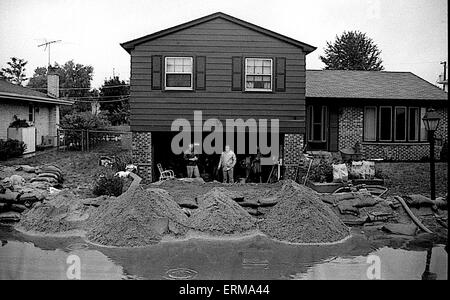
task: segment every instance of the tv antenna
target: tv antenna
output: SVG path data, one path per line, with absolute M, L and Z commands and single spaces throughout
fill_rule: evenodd
M 48 66 L 51 66 L 50 59 L 50 52 L 51 44 L 59 42 L 61 42 L 61 40 L 52 40 L 54 41 L 49 41 L 39 45 L 37 46 L 40 47 L 45 46 L 44 51 L 48 49 Z

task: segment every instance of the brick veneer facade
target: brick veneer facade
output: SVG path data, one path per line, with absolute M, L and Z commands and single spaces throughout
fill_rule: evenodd
M 297 168 L 300 162 L 302 153 L 301 152 L 304 146 L 304 134 L 284 134 L 283 153 L 283 161 L 285 168 L 285 178 L 295 180 Z
M 391 143 L 369 142 L 363 142 L 363 107 L 348 106 L 340 108 L 339 119 L 339 149 L 350 147 L 354 147 L 356 142 L 361 142 L 361 151 L 366 159 L 382 158 L 386 160 L 405 161 L 417 161 L 429 156 L 429 145 L 427 142 L 409 143 Z M 436 138 L 440 139 L 442 142 L 435 145 L 435 157 L 439 160 L 443 142 L 448 142 L 448 110 L 445 108 L 440 108 L 436 110 L 441 116 L 441 119 L 439 127 L 435 134 Z
M 153 161 L 152 157 L 152 136 L 151 132 L 132 132 L 132 153 L 133 163 L 138 166 L 138 174 L 142 178 L 144 182 L 152 182 L 152 165 Z

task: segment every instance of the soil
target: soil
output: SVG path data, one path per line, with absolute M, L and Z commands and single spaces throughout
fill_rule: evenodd
M 160 241 L 163 235 L 170 234 L 177 236 L 183 235 L 186 232 L 188 223 L 187 216 L 168 193 L 161 189 L 145 189 L 139 186 L 130 190 L 118 197 L 100 206 L 93 218 L 88 221 L 89 230 L 87 236 L 89 240 L 103 245 L 128 247 L 149 245 Z
M 199 208 L 195 210 L 191 217 L 189 219 L 190 228 L 203 232 L 207 232 L 216 235 L 240 233 L 247 231 L 256 229 L 256 220 L 248 214 L 249 213 L 232 199 L 228 190 L 222 187 L 216 187 L 198 198 L 198 202 Z
M 336 242 L 341 240 L 350 235 L 348 228 L 330 208 L 320 199 L 319 195 L 309 188 L 298 184 L 292 181 L 286 181 L 278 194 L 280 202 L 270 210 L 265 218 L 260 224 L 260 228 L 265 234 L 278 240 L 287 241 L 297 243 L 323 243 Z

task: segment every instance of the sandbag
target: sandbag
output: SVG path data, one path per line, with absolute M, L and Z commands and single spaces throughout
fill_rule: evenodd
M 27 209 L 27 207 L 21 204 L 11 204 L 10 206 L 10 210 L 13 211 L 21 213 Z
M 271 198 L 266 198 L 259 200 L 259 205 L 262 207 L 268 207 L 276 205 L 279 201 L 277 197 L 269 197 Z
M 16 222 L 20 221 L 20 213 L 16 212 L 10 212 L 12 211 L 8 212 L 0 213 L 0 222 Z
M 31 183 L 36 182 L 47 182 L 52 184 L 56 184 L 59 182 L 56 179 L 47 177 L 38 177 L 31 179 Z
M 417 226 L 413 224 L 406 224 L 390 223 L 392 224 L 387 224 L 382 227 L 382 231 L 383 230 L 389 233 L 394 234 L 404 235 L 413 236 L 415 235 L 417 230 Z
M 17 192 L 11 192 L 10 190 L 6 189 L 4 194 L 0 194 L 0 202 L 13 202 L 17 201 L 18 198 L 20 194 Z
M 198 206 L 193 199 L 187 198 L 183 198 L 178 201 L 177 202 L 180 207 L 184 208 L 193 209 L 197 209 L 198 207 Z
M 60 176 L 57 175 L 52 173 L 41 173 L 37 176 L 40 177 L 45 177 L 54 178 L 56 180 L 60 181 Z
M 346 215 L 344 214 L 349 214 L 357 216 L 359 216 L 359 212 L 358 208 L 354 207 L 354 203 L 353 200 L 343 200 L 345 201 L 341 201 L 338 205 L 338 208 L 341 214 Z
M 332 165 L 333 169 L 333 182 L 343 182 L 348 181 L 348 170 L 346 164 L 334 164 Z
M 260 204 L 254 201 L 249 201 L 245 200 L 247 201 L 237 202 L 240 206 L 244 207 L 257 208 L 261 205 Z
M 404 198 L 408 204 L 409 206 L 418 207 L 423 207 L 421 206 L 428 207 L 426 206 L 431 207 L 435 205 L 435 202 L 429 198 L 425 196 L 416 194 L 412 194 L 414 195 L 405 196 Z
M 32 167 L 28 165 L 22 165 L 17 168 L 16 167 L 16 171 L 23 171 L 27 173 L 35 173 L 36 169 L 35 167 Z
M 259 216 L 263 214 L 264 213 L 260 212 L 257 208 L 246 208 L 246 210 L 250 215 L 255 216 Z

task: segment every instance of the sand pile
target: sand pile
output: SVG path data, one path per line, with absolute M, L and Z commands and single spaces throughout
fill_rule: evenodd
M 260 229 L 269 236 L 279 240 L 300 243 L 321 243 L 338 241 L 349 235 L 349 230 L 338 217 L 326 204 L 321 201 L 318 194 L 309 188 L 298 184 L 292 181 L 286 181 L 278 194 L 279 200 L 278 204 L 271 209 L 260 224 Z
M 164 234 L 182 235 L 185 233 L 187 224 L 187 217 L 169 194 L 164 190 L 155 188 L 151 188 L 146 190 L 141 187 L 137 187 L 130 190 L 113 200 L 99 207 L 93 218 L 89 220 L 89 230 L 87 235 L 89 240 L 105 245 L 116 246 L 143 246 L 155 243 L 161 239 Z
M 245 232 L 256 228 L 256 220 L 252 217 L 239 205 L 230 197 L 230 193 L 224 188 L 216 187 L 211 190 L 197 199 L 198 201 L 199 208 L 193 212 L 190 218 L 190 227 L 193 229 L 213 234 L 229 234 Z
M 36 204 L 33 208 L 24 215 L 18 224 L 18 228 L 28 231 L 47 233 L 60 233 L 81 229 L 82 222 L 86 220 L 95 209 L 95 207 L 83 205 L 78 196 L 68 190 L 64 190 L 56 194 L 49 196 L 48 201 Z

